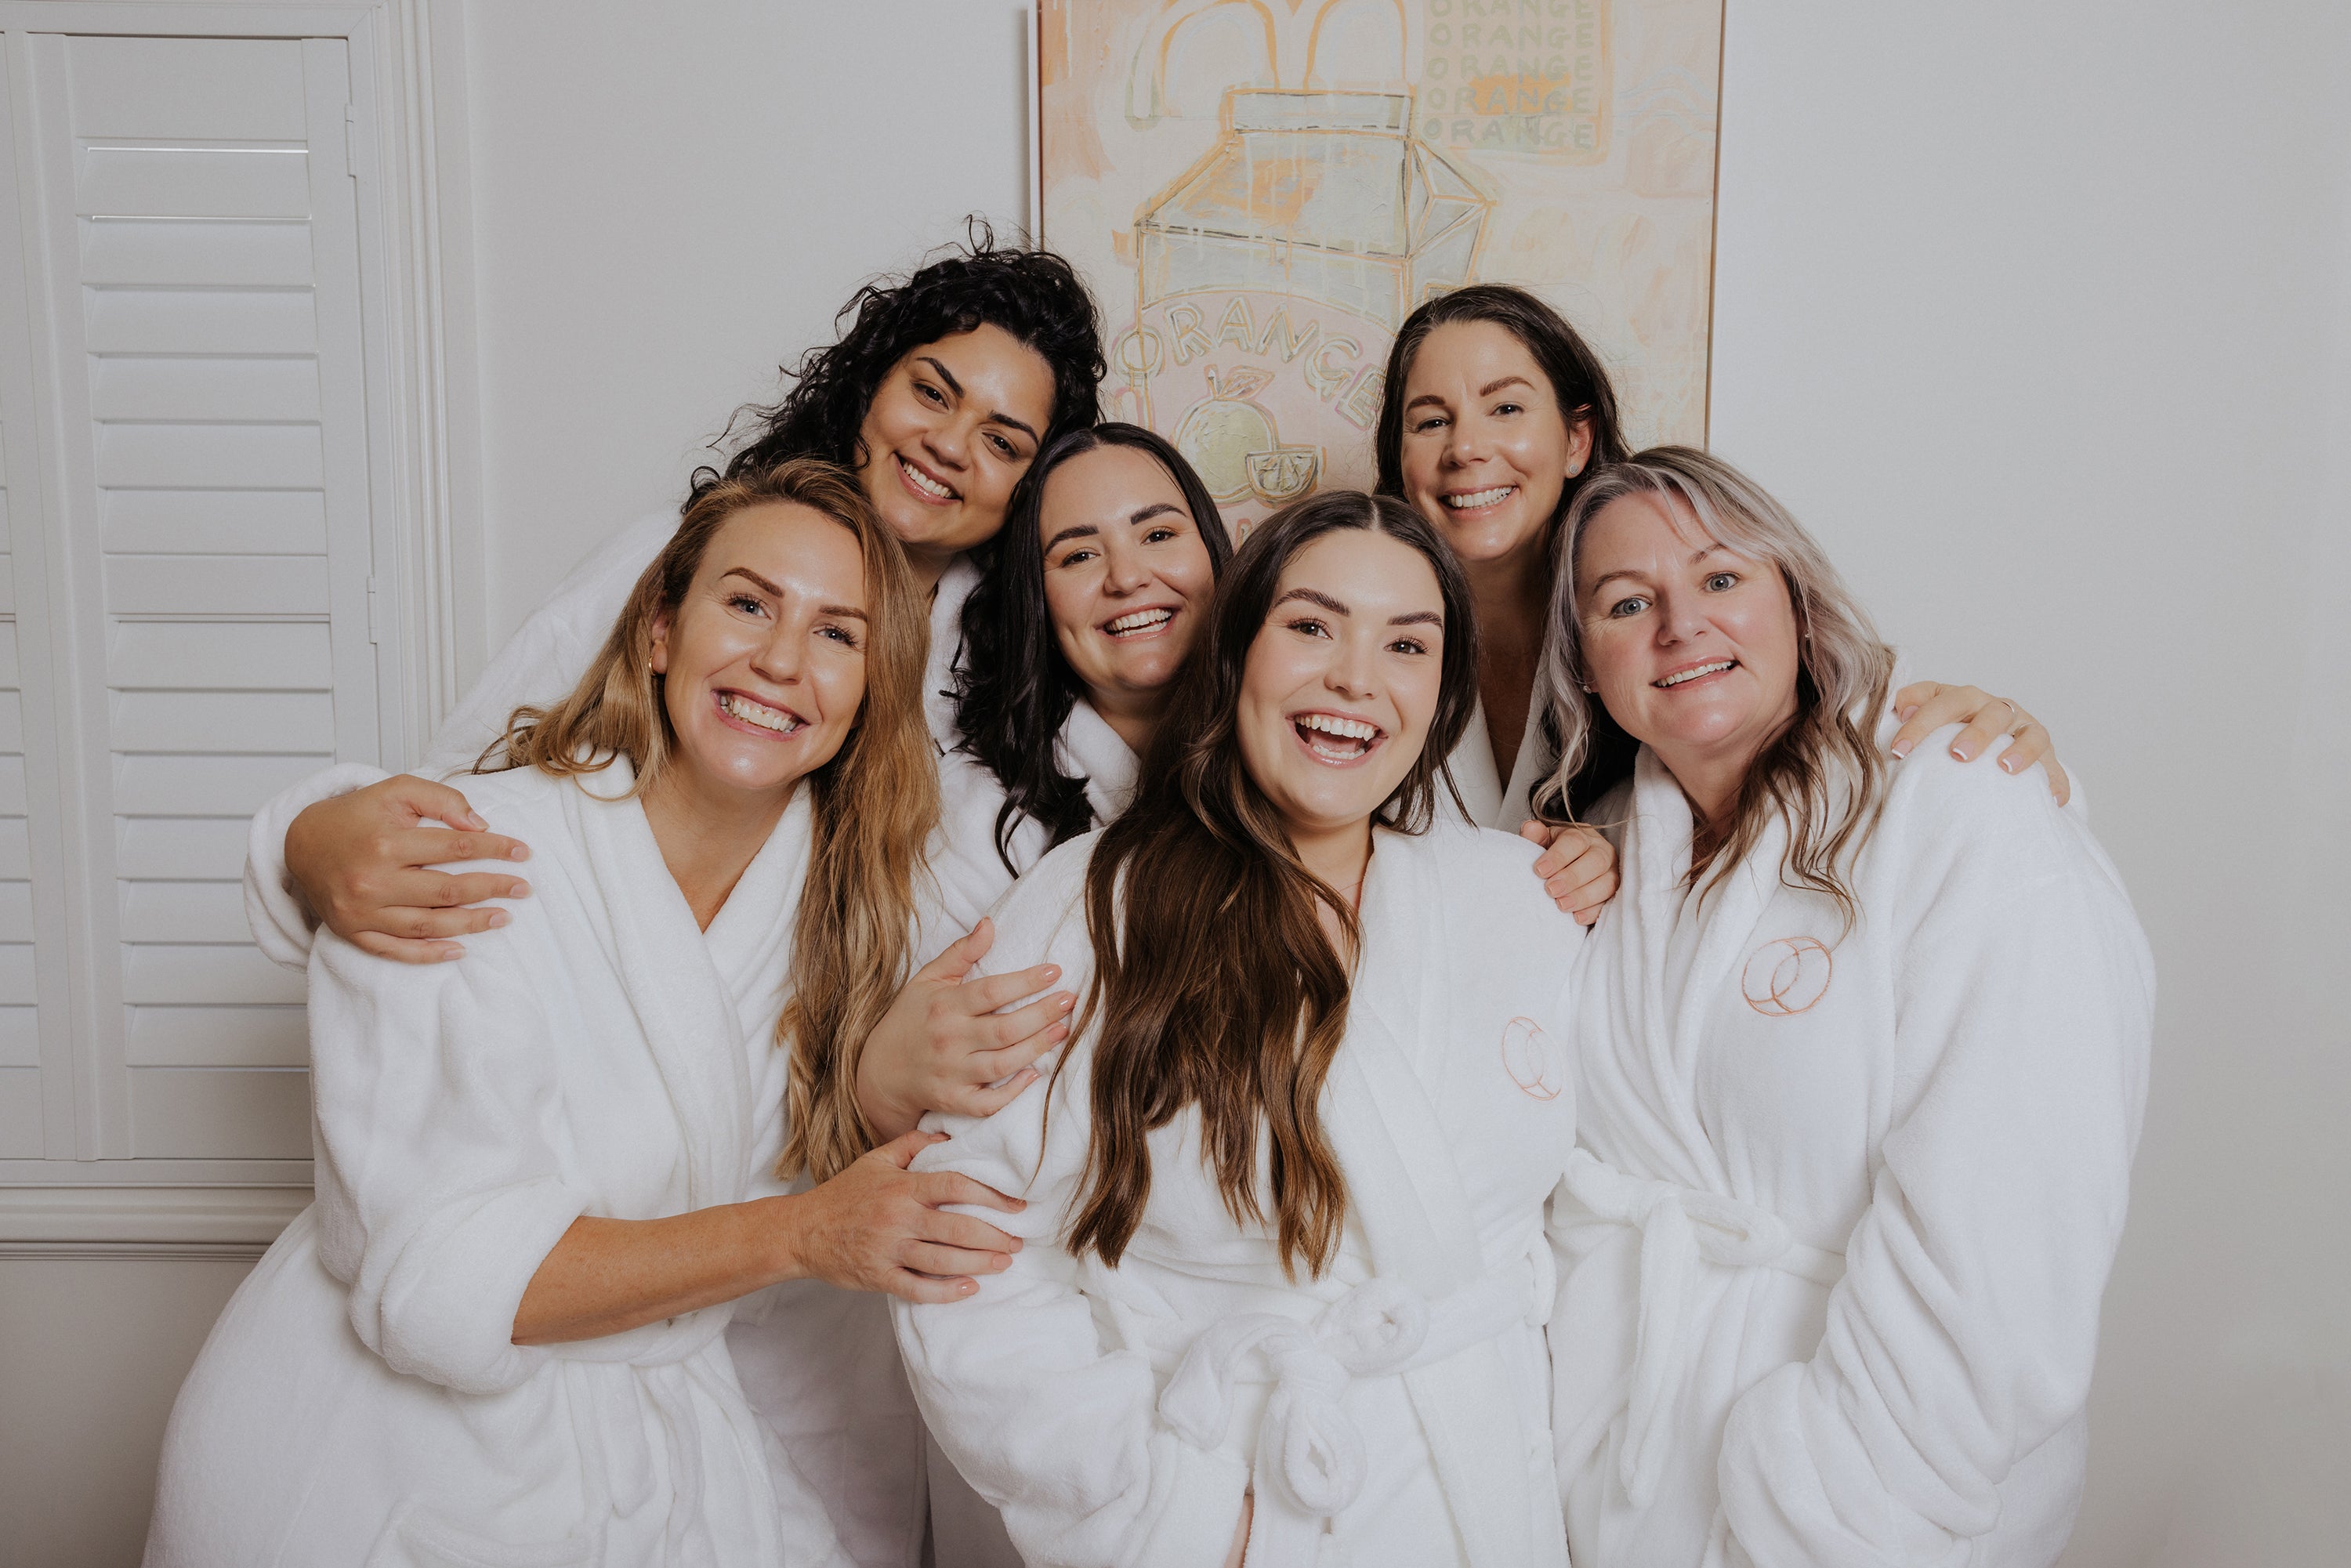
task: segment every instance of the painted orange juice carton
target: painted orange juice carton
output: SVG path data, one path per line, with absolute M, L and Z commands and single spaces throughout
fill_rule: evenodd
M 1416 305 L 1471 277 L 1492 202 L 1468 175 L 1416 134 L 1409 93 L 1233 89 L 1224 99 L 1222 140 L 1143 209 L 1135 225 L 1138 325 L 1113 345 L 1113 380 L 1123 376 L 1145 423 L 1170 434 L 1234 524 L 1243 526 L 1320 486 L 1370 486 L 1371 434 L 1381 403 L 1384 360 L 1397 327 Z

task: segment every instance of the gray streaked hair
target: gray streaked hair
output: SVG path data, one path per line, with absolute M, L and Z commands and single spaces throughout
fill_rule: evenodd
M 1585 799 L 1613 781 L 1583 777 L 1595 762 L 1593 740 L 1609 721 L 1591 692 L 1577 601 L 1577 570 L 1584 531 L 1605 507 L 1631 496 L 1653 496 L 1695 520 L 1698 532 L 1738 554 L 1777 566 L 1790 592 L 1799 639 L 1796 716 L 1752 761 L 1711 855 L 1694 856 L 1690 883 L 1710 887 L 1751 852 L 1774 814 L 1785 818 L 1790 834 L 1780 873 L 1784 883 L 1822 893 L 1837 903 L 1849 930 L 1858 911 L 1844 875 L 1850 857 L 1873 831 L 1883 808 L 1886 770 L 1873 735 L 1886 699 L 1895 657 L 1815 540 L 1775 498 L 1733 466 L 1696 448 L 1661 445 L 1597 470 L 1581 486 L 1562 528 L 1541 668 L 1541 695 L 1562 754 L 1558 768 L 1535 791 L 1538 809 L 1563 813 L 1570 798 Z

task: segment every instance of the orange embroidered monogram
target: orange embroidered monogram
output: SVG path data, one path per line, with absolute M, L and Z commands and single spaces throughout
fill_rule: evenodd
M 1828 949 L 1812 937 L 1780 938 L 1761 946 L 1750 956 L 1742 974 L 1742 991 L 1747 1003 L 1757 1012 L 1771 1017 L 1792 1016 L 1807 1010 L 1820 1000 L 1830 985 L 1834 965 Z
M 1509 1075 L 1520 1090 L 1535 1099 L 1547 1102 L 1557 1098 L 1564 1087 L 1563 1075 L 1555 1069 L 1550 1039 L 1538 1024 L 1524 1017 L 1515 1017 L 1505 1025 L 1501 1039 L 1502 1060 Z

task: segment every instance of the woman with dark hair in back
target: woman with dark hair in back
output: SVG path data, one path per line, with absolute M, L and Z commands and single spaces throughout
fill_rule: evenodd
M 1428 299 L 1405 319 L 1390 351 L 1374 443 L 1379 492 L 1404 499 L 1445 537 L 1463 563 L 1476 604 L 1481 649 L 1477 710 L 1451 767 L 1471 820 L 1551 845 L 1537 865 L 1553 896 L 1588 923 L 1616 888 L 1613 851 L 1591 830 L 1535 823 L 1531 791 L 1556 764 L 1560 747 L 1533 695 L 1563 519 L 1591 468 L 1627 455 L 1614 391 L 1597 354 L 1573 328 L 1530 291 L 1502 284 L 1476 284 Z M 1891 699 L 1905 722 L 1891 743 L 1897 758 L 1942 724 L 1966 723 L 1953 747 L 1959 760 L 1976 758 L 2002 733 L 2011 737 L 1999 765 L 2013 773 L 2045 759 L 2052 789 L 2063 802 L 2070 788 L 2044 729 L 2017 705 L 1974 688 L 1919 681 Z
M 1551 1297 L 1542 1213 L 1574 1138 L 1569 1061 L 1553 1010 L 1581 934 L 1528 873 L 1534 848 L 1460 821 L 1443 768 L 1478 700 L 1471 594 L 1459 565 L 1430 526 L 1397 501 L 1336 491 L 1294 504 L 1256 528 L 1222 578 L 1186 674 L 1152 738 L 1135 800 L 1107 828 L 1061 844 L 1016 885 L 1000 915 L 999 963 L 1050 958 L 1087 998 L 1071 1043 L 1050 1074 L 991 1118 L 942 1117 L 948 1138 L 919 1163 L 1026 1194 L 1019 1253 L 955 1311 L 898 1312 L 899 1342 L 935 1436 L 1032 1561 L 1081 1564 L 1297 1563 L 1564 1565 L 1549 1444 L 1541 1329 Z

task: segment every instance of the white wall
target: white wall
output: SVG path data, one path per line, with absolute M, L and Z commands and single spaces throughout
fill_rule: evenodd
M 1024 225 L 1028 210 L 1023 8 L 1009 0 L 893 0 L 887 6 L 726 0 L 653 6 L 627 0 L 471 0 L 467 34 L 490 648 L 599 536 L 627 520 L 678 504 L 689 473 L 737 404 L 776 395 L 778 363 L 832 337 L 832 313 L 872 274 L 906 269 L 977 211 L 1008 232 Z
M 2128 1233 L 2110 1292 L 2093 1415 L 2093 1485 L 2068 1563 L 2078 1568 L 2342 1562 L 2351 1515 L 2351 1248 L 2345 1245 L 2351 1159 L 2340 1125 L 2351 1092 L 2351 1007 L 2343 997 L 2351 789 L 2351 116 L 2340 83 L 2351 58 L 2351 9 L 2323 0 L 2225 8 L 2175 0 L 1991 0 L 1963 8 L 1839 0 L 1730 1 L 1723 123 L 1712 441 L 1804 516 L 1919 669 L 2017 695 L 2048 720 L 2091 784 L 2096 829 L 2122 868 L 2157 950 L 2161 988 L 2156 1071 Z

